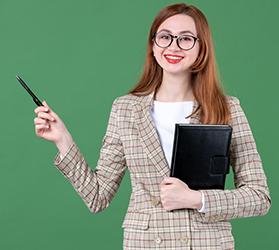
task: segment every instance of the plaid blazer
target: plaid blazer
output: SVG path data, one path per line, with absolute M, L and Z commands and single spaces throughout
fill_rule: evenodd
M 70 148 L 62 160 L 57 154 L 55 161 L 55 165 L 72 184 L 92 213 L 96 213 L 106 209 L 116 193 L 127 168 L 130 172 L 132 191 L 129 205 L 123 225 L 124 231 L 123 249 L 139 250 L 144 249 L 228 249 L 234 249 L 234 241 L 231 231 L 230 219 L 265 215 L 269 209 L 271 202 L 264 172 L 249 125 L 237 99 L 233 97 L 226 97 L 231 111 L 231 124 L 233 131 L 230 152 L 232 170 L 233 168 L 236 190 L 202 190 L 205 198 L 205 213 L 200 213 L 196 210 L 190 209 L 184 209 L 167 212 L 160 203 L 160 184 L 166 176 L 170 176 L 170 171 L 163 153 L 157 132 L 149 112 L 153 103 L 154 93 L 144 97 L 137 97 L 130 94 L 116 99 L 113 104 L 97 167 L 92 171 L 75 143 Z M 190 123 L 195 124 L 200 123 L 197 114 L 191 118 Z M 193 110 L 198 106 L 195 101 Z

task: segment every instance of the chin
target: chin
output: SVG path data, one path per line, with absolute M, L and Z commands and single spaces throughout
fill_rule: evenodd
M 164 70 L 164 71 L 166 74 L 177 75 L 177 76 L 182 75 L 189 73 L 189 69 L 183 69 L 185 70 L 179 69 L 181 70 L 175 69 L 171 69 L 173 70 Z

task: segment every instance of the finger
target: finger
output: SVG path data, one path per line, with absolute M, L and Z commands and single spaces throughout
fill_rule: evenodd
M 55 118 L 50 114 L 45 112 L 39 112 L 38 115 L 39 118 L 45 119 L 53 122 L 54 120 L 55 122 Z
M 160 184 L 163 185 L 169 185 L 174 183 L 174 179 L 176 178 L 170 177 L 165 177 L 162 183 Z
M 56 121 L 56 118 L 59 118 L 57 114 L 50 108 L 46 102 L 47 101 L 43 101 L 43 103 L 44 107 L 48 109 L 48 113 L 53 117 L 55 118 Z
M 45 99 L 42 103 L 44 107 L 46 107 L 50 109 L 50 108 L 46 102 Z
M 37 115 L 39 112 L 48 112 L 49 110 L 49 108 L 40 106 L 41 107 L 37 107 L 34 111 Z
M 47 105 L 46 101 L 44 101 L 42 102 L 43 106 L 40 106 L 38 107 L 34 110 L 37 115 L 39 112 L 47 112 L 51 111 L 50 107 Z
M 34 124 L 37 125 L 44 124 L 48 124 L 48 122 L 44 119 L 36 117 L 35 119 L 34 117 Z
M 37 124 L 39 125 L 35 125 L 35 127 L 36 133 L 41 132 L 39 131 L 45 130 L 50 128 L 49 124 Z

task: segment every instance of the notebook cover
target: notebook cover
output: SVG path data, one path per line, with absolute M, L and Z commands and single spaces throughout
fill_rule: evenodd
M 195 190 L 204 189 L 224 189 L 226 176 L 229 172 L 230 160 L 229 152 L 232 132 L 232 128 L 228 125 L 203 125 L 181 124 L 176 124 L 175 131 L 173 150 L 171 169 L 171 177 L 175 177 L 180 179 L 186 183 L 190 188 Z

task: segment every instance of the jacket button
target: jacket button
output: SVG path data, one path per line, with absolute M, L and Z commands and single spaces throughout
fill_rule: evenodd
M 181 242 L 185 244 L 188 243 L 189 239 L 187 236 L 182 236 L 180 239 Z
M 218 215 L 217 217 L 216 215 L 216 220 L 218 220 L 218 221 L 223 219 L 223 216 L 222 215 Z
M 210 218 L 210 221 L 215 221 L 216 218 L 213 214 Z
M 153 199 L 152 199 L 151 203 L 153 206 L 157 206 L 159 203 L 159 201 L 155 198 Z
M 159 245 L 162 243 L 162 238 L 158 236 L 155 238 L 155 243 Z

